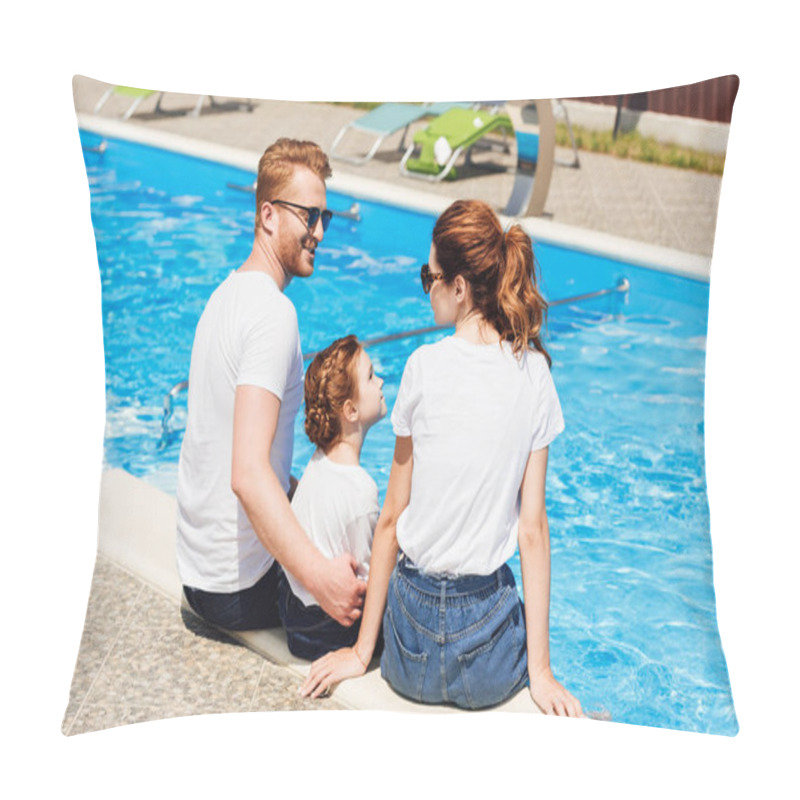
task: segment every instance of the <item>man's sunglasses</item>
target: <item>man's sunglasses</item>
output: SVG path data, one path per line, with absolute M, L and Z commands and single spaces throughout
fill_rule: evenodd
M 426 263 L 421 266 L 420 277 L 423 290 L 426 295 L 430 293 L 433 283 L 438 280 L 444 280 L 445 278 L 444 274 L 440 273 L 435 274 L 430 271 L 429 265 Z
M 333 212 L 327 209 L 323 210 L 317 207 L 308 207 L 287 201 L 278 199 L 269 201 L 274 204 L 279 204 L 303 210 L 307 213 L 306 224 L 309 231 L 313 231 L 316 226 L 317 221 L 321 219 L 322 223 L 323 232 L 327 231 Z

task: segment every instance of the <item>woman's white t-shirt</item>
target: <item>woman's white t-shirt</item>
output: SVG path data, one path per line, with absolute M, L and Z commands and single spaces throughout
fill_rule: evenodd
M 541 352 L 528 350 L 517 359 L 508 343 L 477 345 L 452 335 L 435 344 L 422 346 L 408 358 L 391 418 L 395 435 L 412 438 L 413 465 L 410 501 L 397 522 L 397 544 L 416 566 L 427 572 L 447 575 L 491 574 L 514 554 L 517 544 L 520 487 L 530 452 L 547 447 L 564 428 L 561 408 L 547 362 Z
M 345 465 L 331 461 L 319 448 L 311 458 L 295 491 L 292 501 L 292 508 L 302 528 L 325 557 L 333 558 L 346 553 L 353 555 L 358 564 L 357 577 L 367 580 L 373 534 L 379 516 L 378 489 L 372 477 L 360 465 Z M 306 606 L 318 605 L 317 600 L 286 570 L 286 576 L 292 591 Z

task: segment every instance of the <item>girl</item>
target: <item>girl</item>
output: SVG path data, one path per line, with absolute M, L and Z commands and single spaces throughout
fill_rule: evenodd
M 383 381 L 375 374 L 370 358 L 353 335 L 335 341 L 315 356 L 305 375 L 305 431 L 317 448 L 293 494 L 292 507 L 299 522 L 323 555 L 333 558 L 349 552 L 359 577 L 367 579 L 372 538 L 379 511 L 377 486 L 372 478 L 359 464 L 361 449 L 368 430 L 385 415 L 387 410 L 382 391 Z M 286 632 L 290 652 L 299 657 L 312 660 L 330 651 L 355 643 L 359 629 L 358 623 L 348 628 L 339 624 L 323 611 L 315 599 L 288 571 L 279 589 L 279 613 Z
M 504 702 L 528 683 L 533 700 L 545 713 L 580 716 L 580 704 L 552 675 L 549 656 L 549 606 L 550 572 L 549 532 L 544 500 L 548 445 L 563 429 L 563 420 L 540 332 L 546 305 L 536 286 L 531 241 L 518 225 L 504 233 L 491 207 L 479 201 L 456 201 L 436 221 L 428 264 L 421 268 L 422 289 L 429 294 L 437 324 L 455 325 L 455 335 L 417 349 L 407 362 L 391 420 L 397 439 L 385 503 L 376 530 L 363 618 L 356 645 L 316 660 L 300 693 L 317 697 L 339 680 L 366 672 L 383 621 L 382 675 L 397 692 L 418 701 L 481 708 Z M 512 573 L 505 563 L 519 546 L 525 606 L 520 602 Z

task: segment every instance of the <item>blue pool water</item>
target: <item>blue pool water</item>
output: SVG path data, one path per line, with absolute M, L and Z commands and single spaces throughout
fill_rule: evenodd
M 542 243 L 535 247 L 545 295 L 554 300 L 616 285 L 624 277 L 631 291 L 552 308 L 546 337 L 567 429 L 551 446 L 547 489 L 552 545 L 551 654 L 554 672 L 589 709 L 606 709 L 615 721 L 732 735 L 738 730 L 716 619 L 703 446 L 703 406 L 708 284 Z M 210 292 L 247 257 L 252 244 L 253 196 L 227 186 L 252 183 L 254 173 L 117 140 L 109 140 L 105 154 L 85 153 L 101 276 L 107 395 L 105 461 L 174 493 L 186 395 L 179 395 L 166 437 L 162 435 L 163 400 L 169 388 L 187 377 L 194 328 Z M 427 257 L 434 217 L 360 200 L 361 222 L 335 217 L 318 253 L 314 277 L 292 283 L 287 291 L 297 308 L 304 351 L 316 350 L 350 331 L 363 339 L 433 324 L 431 308 L 418 283 L 419 266 Z M 441 333 L 374 346 L 371 353 L 391 409 L 408 353 Z M 394 441 L 388 418 L 373 428 L 364 447 L 363 462 L 385 494 Z M 294 472 L 299 477 L 313 449 L 304 436 L 301 413 L 297 418 Z M 330 192 L 329 208 L 346 211 L 354 199 Z M 97 136 L 82 131 L 84 145 L 97 144 Z M 517 557 L 510 562 L 519 581 Z

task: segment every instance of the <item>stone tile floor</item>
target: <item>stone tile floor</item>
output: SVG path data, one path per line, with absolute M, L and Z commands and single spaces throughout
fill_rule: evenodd
M 272 663 L 182 610 L 179 606 L 99 555 L 92 582 L 85 624 L 62 730 L 66 736 L 125 724 L 188 715 L 244 711 L 335 709 L 342 708 L 331 697 L 309 702 L 296 694 L 300 682 L 295 674 Z

